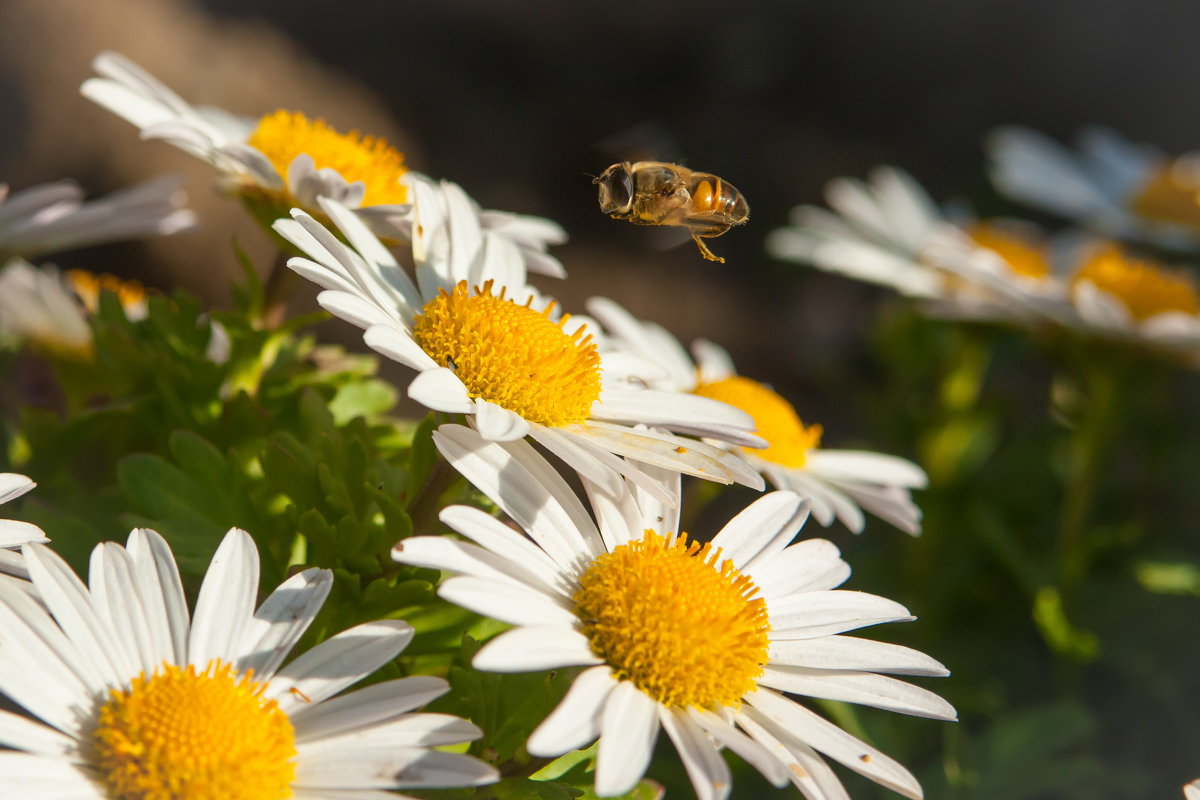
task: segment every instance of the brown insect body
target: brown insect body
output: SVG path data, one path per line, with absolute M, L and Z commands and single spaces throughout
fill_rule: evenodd
M 749 208 L 743 196 L 734 186 L 713 174 L 694 171 L 676 164 L 665 162 L 642 161 L 633 163 L 623 162 L 612 165 L 593 181 L 599 188 L 599 202 L 601 210 L 612 217 L 642 225 L 679 226 L 688 230 L 704 258 L 724 263 L 724 259 L 713 255 L 701 238 L 715 237 L 748 220 Z

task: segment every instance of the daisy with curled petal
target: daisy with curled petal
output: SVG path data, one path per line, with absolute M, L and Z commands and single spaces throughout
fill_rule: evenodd
M 255 800 L 284 797 L 378 800 L 391 788 L 477 786 L 496 780 L 495 770 L 471 757 L 432 749 L 478 738 L 478 728 L 454 716 L 411 712 L 449 688 L 440 678 L 419 676 L 389 681 L 345 694 L 337 694 L 394 658 L 412 640 L 413 628 L 395 619 L 368 623 L 343 632 L 281 666 L 324 602 L 333 581 L 329 570 L 307 569 L 286 580 L 255 610 L 260 565 L 253 541 L 243 530 L 230 530 L 213 557 L 190 620 L 177 566 L 166 542 L 156 533 L 141 529 L 133 531 L 125 547 L 109 542 L 92 551 L 89 585 L 83 585 L 61 558 L 42 545 L 25 545 L 25 561 L 40 603 L 14 588 L 15 581 L 0 581 L 0 692 L 30 716 L 0 710 L 1 771 L 0 798 L 59 797 L 129 800 L 148 798 Z
M 920 534 L 921 511 L 912 500 L 910 490 L 927 486 L 927 476 L 917 465 L 898 457 L 865 451 L 820 448 L 822 426 L 804 424 L 791 404 L 765 384 L 738 375 L 726 350 L 703 339 L 693 344 L 694 360 L 674 336 L 660 326 L 640 321 L 608 298 L 593 298 L 586 303 L 589 311 L 602 324 L 611 343 L 660 368 L 659 373 L 639 378 L 654 386 L 721 400 L 752 415 L 766 447 L 724 444 L 778 488 L 792 490 L 810 501 L 814 518 L 826 528 L 836 519 L 857 534 L 865 528 L 864 509 L 912 535 Z
M 1061 214 L 1109 236 L 1146 239 L 1162 245 L 1194 247 L 1200 243 L 1200 154 L 1193 153 L 1171 158 L 1153 146 L 1132 143 L 1115 132 L 1102 128 L 1086 128 L 1080 133 L 1075 151 L 1063 146 L 1043 134 L 1018 126 L 1005 126 L 994 131 L 985 139 L 992 180 L 1000 191 L 1030 205 Z
M 640 462 L 727 483 L 736 481 L 761 489 L 762 478 L 744 463 L 715 446 L 678 436 L 671 431 L 754 445 L 753 420 L 743 412 L 713 400 L 671 392 L 651 391 L 621 382 L 604 385 L 605 362 L 584 326 L 556 313 L 555 306 L 526 284 L 522 262 L 487 244 L 464 193 L 449 184 L 438 188 L 420 181 L 414 185 L 413 257 L 416 265 L 415 282 L 359 218 L 334 202 L 322 200 L 321 205 L 349 246 L 304 211 L 293 211 L 294 220 L 278 220 L 275 230 L 310 257 L 290 259 L 288 266 L 325 288 L 317 301 L 332 313 L 365 329 L 364 341 L 375 350 L 417 371 L 407 394 L 432 410 L 467 415 L 472 425 L 491 441 L 511 441 L 530 436 L 588 479 L 615 492 L 623 474 L 651 489 L 659 484 L 631 462 Z
M 780 788 L 791 780 L 809 800 L 845 799 L 848 794 L 818 752 L 909 798 L 921 798 L 920 784 L 904 767 L 787 696 L 793 694 L 857 703 L 935 719 L 955 720 L 955 710 L 937 695 L 884 674 L 943 676 L 949 672 L 937 661 L 913 649 L 841 634 L 863 626 L 913 619 L 905 607 L 879 596 L 837 589 L 851 572 L 833 545 L 824 539 L 790 543 L 807 516 L 807 504 L 791 491 L 770 492 L 742 511 L 707 545 L 690 541 L 678 528 L 678 512 L 634 488 L 612 495 L 592 492 L 598 526 L 569 487 L 526 442 L 490 443 L 463 426 L 443 426 L 434 435 L 436 445 L 454 466 L 510 516 L 526 535 L 473 507 L 445 508 L 440 519 L 470 541 L 414 536 L 392 550 L 395 560 L 452 572 L 438 587 L 442 598 L 515 626 L 484 645 L 472 665 L 485 671 L 516 672 L 583 667 L 561 704 L 535 730 L 525 746 L 532 755 L 551 757 L 597 742 L 595 793 L 606 797 L 630 791 L 646 772 L 660 728 L 670 737 L 701 800 L 727 798 L 732 775 L 718 748 L 729 748 Z
M 163 140 L 213 165 L 221 174 L 225 188 L 254 202 L 281 209 L 297 205 L 316 211 L 316 197 L 331 197 L 350 207 L 398 206 L 408 200 L 399 179 L 407 170 L 401 153 L 376 137 L 337 133 L 321 119 L 309 120 L 299 112 L 279 110 L 253 121 L 216 108 L 193 106 L 133 62 L 114 52 L 103 52 L 92 63 L 99 76 L 83 82 L 80 93 L 139 128 L 142 138 Z
M 0 260 L 18 255 L 26 257 L 100 243 L 175 233 L 195 226 L 195 214 L 183 207 L 186 197 L 176 177 L 164 177 L 115 192 L 97 200 L 84 201 L 82 189 L 75 182 L 67 180 L 40 185 L 9 194 L 7 185 L 0 184 Z

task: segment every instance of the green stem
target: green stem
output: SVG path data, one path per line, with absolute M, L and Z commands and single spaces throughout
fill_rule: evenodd
M 272 330 L 279 327 L 285 321 L 288 302 L 300 281 L 299 276 L 286 266 L 291 255 L 283 250 L 278 250 L 264 287 L 263 309 L 261 315 L 261 324 L 265 329 Z
M 1057 547 L 1058 584 L 1065 605 L 1069 610 L 1086 576 L 1088 565 L 1088 549 L 1085 534 L 1095 499 L 1097 487 L 1115 435 L 1119 418 L 1122 372 L 1112 363 L 1092 363 L 1086 375 L 1086 394 L 1078 423 L 1072 433 Z
M 438 514 L 441 508 L 439 499 L 459 475 L 440 454 L 409 504 L 408 511 L 412 525 L 413 535 L 431 532 L 436 523 Z

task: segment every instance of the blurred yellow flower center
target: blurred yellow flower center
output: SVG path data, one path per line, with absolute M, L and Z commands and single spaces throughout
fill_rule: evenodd
M 1139 321 L 1164 312 L 1175 311 L 1193 314 L 1200 312 L 1200 295 L 1192 278 L 1185 272 L 1168 270 L 1153 261 L 1137 259 L 1126 255 L 1118 247 L 1110 246 L 1101 249 L 1088 258 L 1073 278 L 1074 285 L 1085 280 L 1120 299 L 1134 319 Z
M 670 707 L 737 706 L 743 694 L 754 689 L 767 659 L 770 626 L 764 599 L 755 597 L 757 586 L 727 561 L 717 567 L 721 554 L 709 544 L 689 543 L 683 533 L 672 543 L 649 529 L 643 539 L 620 546 L 595 560 L 580 580 L 581 588 L 575 595 L 576 613 L 596 655 L 607 662 L 617 680 L 628 680 L 652 698 Z
M 549 318 L 555 304 L 551 303 L 541 312 L 504 298 L 504 290 L 493 296 L 491 280 L 472 296 L 463 280 L 449 294 L 443 290 L 414 318 L 413 338 L 437 364 L 450 368 L 465 385 L 470 397 L 490 401 L 531 421 L 556 428 L 587 419 L 600 391 L 600 359 L 595 345 L 582 327 L 569 335 L 563 327 L 569 317 L 565 314 L 557 323 Z
M 1000 256 L 1015 274 L 1035 279 L 1045 279 L 1050 273 L 1050 265 L 1043 244 L 1037 240 L 1001 225 L 981 221 L 968 228 L 968 234 L 977 245 L 993 252 Z
M 238 676 L 229 665 L 214 660 L 199 674 L 194 666 L 165 665 L 151 677 L 139 676 L 127 691 L 112 691 L 109 700 L 101 707 L 93 736 L 91 764 L 109 796 L 115 800 L 274 800 L 291 797 L 295 750 L 292 723 L 274 701 L 261 698 L 266 684 L 253 682 L 250 674 Z
M 89 311 L 95 314 L 98 310 L 100 292 L 105 291 L 115 294 L 126 312 L 134 311 L 144 308 L 147 291 L 141 283 L 135 280 L 123 280 L 107 273 L 98 275 L 81 269 L 71 269 L 66 274 L 67 284 Z
M 1200 228 L 1200 162 L 1195 155 L 1169 161 L 1154 172 L 1131 201 L 1131 207 L 1134 213 L 1147 218 L 1196 228 Z
M 344 135 L 329 127 L 322 118 L 311 121 L 299 112 L 279 110 L 262 118 L 247 143 L 268 158 L 280 176 L 286 177 L 289 166 L 297 155 L 306 154 L 312 158 L 317 169 L 331 168 L 348 182 L 361 181 L 366 186 L 363 206 L 406 203 L 408 194 L 398 179 L 407 172 L 402 154 L 383 139 L 360 135 L 356 130 Z
M 818 447 L 823 430 L 820 425 L 805 426 L 790 403 L 762 383 L 738 375 L 714 382 L 701 384 L 694 389 L 692 393 L 721 401 L 741 409 L 752 416 L 756 424 L 757 432 L 769 445 L 763 449 L 744 448 L 760 457 L 787 467 L 796 468 L 804 466 L 807 452 L 811 449 Z

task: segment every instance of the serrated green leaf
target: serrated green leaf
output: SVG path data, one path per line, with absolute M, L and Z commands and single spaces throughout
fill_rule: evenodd
M 432 431 L 438 426 L 434 415 L 431 411 L 419 424 L 413 435 L 409 461 L 409 471 L 406 489 L 407 498 L 414 498 L 424 483 L 437 460 L 438 454 L 432 440 Z

